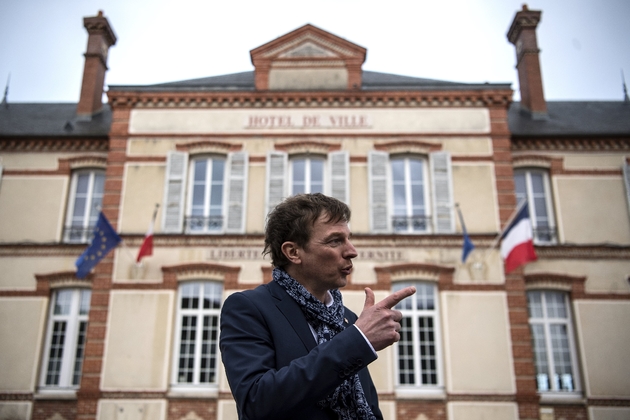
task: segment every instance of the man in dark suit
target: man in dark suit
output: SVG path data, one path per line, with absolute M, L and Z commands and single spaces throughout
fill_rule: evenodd
M 377 357 L 376 352 L 398 341 L 402 313 L 391 308 L 416 290 L 412 287 L 400 290 L 375 305 L 373 291 L 367 287 L 365 306 L 359 317 L 343 306 L 339 288 L 345 286 L 357 253 L 350 240 L 350 210 L 344 203 L 321 194 L 304 194 L 291 197 L 280 204 L 269 214 L 265 232 L 265 254 L 270 254 L 274 268 L 272 281 L 253 290 L 235 293 L 226 299 L 222 308 L 220 346 L 222 358 L 240 419 L 299 420 L 322 419 L 382 419 L 377 393 L 367 368 Z

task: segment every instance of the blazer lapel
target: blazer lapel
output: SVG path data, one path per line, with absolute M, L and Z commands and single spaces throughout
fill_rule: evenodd
M 314 348 L 317 344 L 310 328 L 302 311 L 299 306 L 286 292 L 282 287 L 272 280 L 268 285 L 271 294 L 276 300 L 276 305 L 278 308 L 286 318 L 309 352 Z

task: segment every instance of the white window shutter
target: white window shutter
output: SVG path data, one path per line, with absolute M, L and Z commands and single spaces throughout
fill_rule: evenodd
M 331 189 L 330 187 L 331 196 L 349 205 L 349 153 L 346 151 L 336 151 L 329 154 L 330 181 Z
M 390 221 L 388 203 L 388 171 L 389 153 L 380 151 L 370 151 L 368 155 L 369 198 L 370 206 L 370 231 L 374 233 L 385 233 L 390 232 Z
M 167 233 L 181 233 L 184 214 L 184 202 L 186 183 L 186 175 L 188 163 L 188 154 L 184 152 L 174 151 L 170 151 L 167 156 L 167 160 L 163 211 L 162 230 Z
M 630 163 L 626 162 L 625 162 L 623 166 L 623 171 L 624 183 L 626 188 L 626 192 L 628 205 L 628 209 L 630 212 Z
M 430 158 L 432 185 L 433 217 L 434 233 L 453 233 L 455 230 L 454 216 L 453 195 L 452 179 L 450 154 L 447 152 L 435 152 L 430 154 Z
M 269 151 L 267 157 L 267 191 L 266 204 L 267 214 L 286 197 L 286 170 L 288 162 L 288 156 L 285 152 Z
M 245 226 L 244 222 L 248 167 L 248 156 L 246 152 L 229 153 L 229 173 L 228 177 L 229 189 L 228 193 L 226 194 L 227 198 L 226 232 L 233 233 L 243 233 Z

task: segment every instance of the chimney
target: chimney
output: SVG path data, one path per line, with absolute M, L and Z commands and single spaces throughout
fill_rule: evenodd
M 87 50 L 85 54 L 85 61 L 82 84 L 79 102 L 77 106 L 77 116 L 90 116 L 98 112 L 102 109 L 102 98 L 104 87 L 105 73 L 107 69 L 107 59 L 109 47 L 116 43 L 116 37 L 107 19 L 103 16 L 103 12 L 99 11 L 97 16 L 84 18 L 84 26 L 88 33 L 88 37 Z
M 521 11 L 517 12 L 507 34 L 508 40 L 515 45 L 516 53 L 516 67 L 518 72 L 521 101 L 521 107 L 530 113 L 533 119 L 543 119 L 547 117 L 547 109 L 543 89 L 542 78 L 539 57 L 539 50 L 537 42 L 536 29 L 541 17 L 541 11 L 530 11 L 525 3 Z

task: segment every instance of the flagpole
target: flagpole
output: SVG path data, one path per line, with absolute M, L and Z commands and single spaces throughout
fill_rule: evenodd
M 121 241 L 122 247 L 126 252 L 126 254 L 129 256 L 132 261 L 136 259 L 135 258 L 131 252 L 129 248 L 126 244 L 126 241 L 123 240 Z
M 494 240 L 489 249 L 490 250 L 494 249 L 497 245 L 505 231 L 510 225 L 516 217 L 521 210 L 528 202 L 527 200 L 523 200 L 517 207 L 513 213 L 511 215 L 504 227 L 499 234 Z
M 156 203 L 155 206 L 154 212 L 152 218 L 152 226 L 154 226 L 158 211 L 159 207 L 159 203 Z

